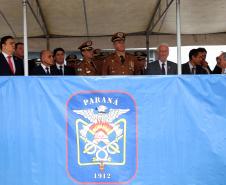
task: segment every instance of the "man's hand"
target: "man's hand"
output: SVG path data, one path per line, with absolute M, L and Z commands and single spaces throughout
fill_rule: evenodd
M 206 61 L 202 61 L 201 64 L 203 67 L 208 67 L 208 62 Z

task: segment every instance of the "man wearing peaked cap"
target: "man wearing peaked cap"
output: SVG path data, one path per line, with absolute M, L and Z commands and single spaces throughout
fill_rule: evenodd
M 138 67 L 141 74 L 144 74 L 145 70 L 145 69 L 147 66 L 147 62 L 146 57 L 147 57 L 146 53 L 145 53 L 141 51 L 136 51 L 135 53 L 134 51 L 134 55 L 137 57 L 138 63 Z
M 71 54 L 67 56 L 66 59 L 66 65 L 71 68 L 77 71 L 77 67 L 81 62 L 82 61 L 78 59 L 76 55 Z
M 81 52 L 84 51 L 88 51 L 93 50 L 92 44 L 93 46 L 93 44 L 91 40 L 87 41 L 81 44 L 78 48 Z
M 121 32 L 116 32 L 118 33 L 115 33 L 112 37 L 111 41 L 113 42 L 118 41 L 122 41 L 120 40 L 125 41 L 125 33 Z
M 69 54 L 66 58 L 66 61 L 76 60 L 77 58 L 77 56 L 75 55 L 70 54 L 70 56 Z
M 93 50 L 94 56 L 94 57 L 98 57 L 102 55 L 101 50 L 102 49 L 95 49 Z
M 92 48 L 93 42 L 89 40 L 81 44 L 78 48 L 80 50 L 83 57 L 83 59 L 81 63 L 78 66 L 76 70 L 77 75 L 93 76 L 97 75 L 97 68 L 94 62 L 93 61 L 93 46 Z
M 93 61 L 97 67 L 98 76 L 99 75 L 103 74 L 102 73 L 102 70 L 103 62 L 106 56 L 102 54 L 104 53 L 100 50 L 102 49 L 94 49 L 93 53 L 94 53 Z
M 115 49 L 115 52 L 109 55 L 104 61 L 102 72 L 103 75 L 131 75 L 140 74 L 140 72 L 138 69 L 138 63 L 137 59 L 134 55 L 130 54 L 125 51 L 125 33 L 121 32 L 117 32 L 112 36 L 111 40 Z

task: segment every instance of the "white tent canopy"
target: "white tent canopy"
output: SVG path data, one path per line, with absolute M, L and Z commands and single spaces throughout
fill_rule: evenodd
M 68 0 L 64 1 L 60 0 L 28 0 L 27 18 L 28 30 L 29 51 L 39 51 L 46 48 L 48 43 L 50 49 L 61 46 L 68 50 L 75 50 L 83 40 L 92 39 L 95 43 L 95 47 L 105 49 L 113 47 L 109 36 L 116 32 L 121 31 L 128 34 L 127 47 L 134 48 L 146 48 L 146 43 L 145 36 L 147 32 L 151 34 L 150 39 L 150 46 L 153 47 L 162 42 L 166 42 L 173 46 L 176 46 L 176 1 L 164 0 L 129 0 L 125 1 L 117 0 Z M 226 39 L 225 33 L 226 29 L 225 19 L 226 17 L 226 0 L 181 0 L 181 23 L 182 45 L 188 45 L 205 44 L 209 45 L 214 44 L 226 44 Z M 0 0 L 0 22 L 1 28 L 0 33 L 0 37 L 7 35 L 12 35 L 18 39 L 23 37 L 23 15 L 22 0 Z M 162 18 L 158 16 L 162 14 Z

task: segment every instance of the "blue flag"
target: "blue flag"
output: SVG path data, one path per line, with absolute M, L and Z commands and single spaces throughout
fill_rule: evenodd
M 29 184 L 46 185 L 102 184 L 163 185 L 169 184 L 178 185 L 226 185 L 226 93 L 226 77 L 222 75 L 192 75 L 188 76 L 130 76 L 86 77 L 0 77 L 0 185 L 25 185 Z

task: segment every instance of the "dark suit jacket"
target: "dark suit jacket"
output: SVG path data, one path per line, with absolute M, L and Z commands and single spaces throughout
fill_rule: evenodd
M 212 74 L 213 72 L 208 65 L 207 68 L 209 72 L 209 73 L 206 71 L 207 74 Z M 202 68 L 205 70 L 207 69 Z
M 146 75 L 161 75 L 162 73 L 161 68 L 159 64 L 159 62 L 157 59 L 156 61 L 149 63 L 148 62 L 147 68 L 145 72 Z M 177 74 L 177 64 L 173 62 L 169 61 L 167 61 L 167 75 L 170 75 Z
M 64 66 L 64 75 L 75 75 L 75 69 L 72 68 L 65 65 Z M 50 67 L 54 69 L 54 71 L 58 71 L 58 74 L 56 75 L 60 75 L 60 72 L 56 65 L 54 65 Z
M 6 59 L 2 53 L 0 53 L 0 76 L 8 76 L 15 75 L 11 72 L 10 67 Z M 18 58 L 13 57 L 14 62 L 15 66 L 15 74 L 16 76 L 20 75 L 24 75 L 23 61 L 16 59 Z
M 189 63 L 189 62 L 182 64 L 182 74 L 192 74 L 190 70 Z M 197 65 L 196 68 L 196 74 L 208 74 L 205 69 L 204 70 L 201 66 Z
M 221 74 L 222 72 L 222 68 L 220 68 L 220 67 L 216 65 L 212 73 L 213 74 Z
M 41 65 L 37 66 L 34 67 L 32 73 L 31 71 L 31 75 L 39 76 L 46 75 L 47 75 L 44 69 L 43 69 Z M 50 70 L 51 74 L 49 75 L 59 75 L 59 71 L 53 67 L 51 65 Z

